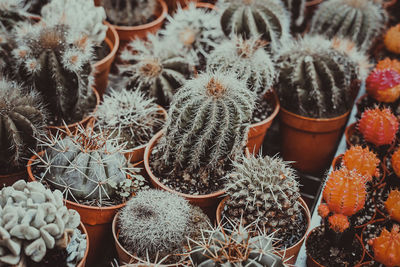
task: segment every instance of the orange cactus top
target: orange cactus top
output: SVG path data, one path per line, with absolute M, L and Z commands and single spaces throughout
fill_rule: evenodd
M 366 81 L 366 89 L 369 95 L 375 99 L 380 102 L 391 103 L 395 102 L 400 96 L 400 73 L 395 70 L 391 69 L 384 69 L 382 70 L 376 69 L 371 72 Z
M 391 164 L 394 171 L 397 176 L 400 177 L 400 148 L 398 148 L 393 154 L 391 160 Z
M 396 54 L 400 54 L 400 24 L 397 24 L 397 25 L 390 28 L 389 29 L 386 33 L 384 37 L 384 43 L 387 50 L 391 52 Z
M 370 151 L 368 147 L 364 148 L 360 146 L 354 146 L 347 150 L 344 155 L 342 161 L 345 167 L 350 170 L 354 170 L 358 171 L 361 175 L 365 177 L 367 181 L 371 181 L 373 176 L 379 176 L 379 171 L 378 166 L 380 161 L 374 153 Z
M 396 221 L 400 223 L 400 191 L 398 190 L 392 190 L 389 194 L 387 199 L 385 202 L 385 207 L 391 218 Z
M 371 245 L 374 252 L 374 259 L 379 262 L 389 267 L 400 266 L 400 238 L 399 227 L 398 225 L 394 225 L 390 233 L 385 227 L 380 235 L 380 236 L 373 239 L 368 242 Z
M 342 214 L 333 214 L 333 215 L 329 217 L 328 221 L 329 223 L 329 227 L 334 231 L 338 233 L 340 232 L 341 233 L 345 231 L 345 230 L 349 228 L 350 224 L 347 217 Z
M 375 69 L 381 70 L 388 69 L 394 70 L 400 73 L 400 61 L 399 61 L 395 59 L 386 58 L 380 61 L 379 61 L 375 67 Z
M 322 218 L 326 218 L 329 214 L 330 212 L 329 207 L 325 204 L 320 204 L 318 208 L 318 213 Z

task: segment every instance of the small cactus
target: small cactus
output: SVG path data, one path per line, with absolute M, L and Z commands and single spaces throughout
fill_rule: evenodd
M 391 52 L 396 54 L 400 54 L 400 24 L 397 24 L 389 29 L 386 33 L 384 37 L 384 43 L 387 50 Z
M 400 149 L 398 148 L 393 154 L 391 158 L 391 163 L 393 170 L 398 178 L 399 176 L 400 178 Z
M 378 262 L 383 264 L 388 267 L 400 266 L 400 238 L 399 227 L 398 225 L 394 225 L 390 233 L 385 227 L 379 236 L 373 239 L 368 241 L 368 242 L 372 247 L 374 254 L 374 260 Z
M 105 9 L 107 15 L 107 19 L 114 24 L 122 26 L 135 26 L 144 24 L 149 23 L 149 21 L 156 12 L 157 7 L 158 3 L 157 0 L 101 0 L 102 5 Z
M 369 147 L 363 148 L 360 146 L 353 146 L 344 153 L 342 161 L 344 166 L 349 170 L 354 170 L 360 173 L 364 177 L 365 177 L 367 181 L 371 181 L 373 177 L 379 176 L 379 170 L 378 168 L 380 161 L 374 153 L 367 148 Z
M 381 35 L 388 20 L 388 16 L 387 13 L 380 3 L 376 3 L 376 1 L 354 0 L 327 0 L 322 2 L 313 16 L 310 31 L 311 34 L 322 34 L 330 38 L 337 37 L 350 39 L 357 44 L 360 49 L 367 50 L 371 47 L 376 39 Z
M 320 204 L 317 211 L 319 216 L 321 216 L 323 218 L 327 218 L 329 216 L 330 212 L 329 208 L 327 204 Z
M 345 215 L 341 214 L 334 214 L 328 218 L 329 228 L 333 230 L 334 232 L 338 233 L 342 233 L 350 227 L 350 224 L 348 219 Z
M 391 218 L 392 219 L 400 223 L 400 191 L 393 189 L 395 190 L 391 190 L 386 201 L 384 202 L 386 210 Z
M 394 114 L 387 108 L 380 109 L 379 106 L 375 108 L 366 110 L 362 113 L 361 118 L 358 123 L 358 129 L 366 141 L 371 143 L 376 146 L 391 145 L 395 140 L 396 136 L 399 126 L 398 120 Z
M 380 102 L 391 103 L 395 102 L 400 96 L 400 73 L 396 71 L 391 69 L 386 69 L 382 70 L 375 69 L 368 77 L 366 81 L 366 89 L 369 95 L 375 99 Z
M 382 70 L 387 69 L 391 69 L 397 71 L 399 74 L 400 72 L 400 61 L 399 61 L 395 59 L 386 58 L 384 59 L 379 61 L 376 66 L 375 69 Z

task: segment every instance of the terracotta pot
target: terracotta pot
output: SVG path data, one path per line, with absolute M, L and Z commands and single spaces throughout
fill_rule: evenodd
M 217 9 L 214 4 L 209 3 L 205 2 L 196 2 L 196 8 L 201 8 L 213 10 L 217 10 Z M 187 8 L 188 7 L 184 8 L 187 9 Z
M 83 223 L 81 222 L 78 228 L 81 232 L 81 233 L 86 235 L 86 249 L 84 255 L 82 259 L 77 266 L 78 267 L 85 267 L 86 263 L 86 262 L 90 248 L 89 243 L 88 233 Z
M 106 35 L 105 41 L 111 52 L 105 57 L 99 61 L 94 64 L 93 67 L 95 70 L 95 85 L 98 92 L 101 98 L 105 92 L 108 82 L 108 78 L 111 66 L 113 62 L 119 47 L 119 37 L 117 32 L 113 26 L 109 23 L 105 21 L 104 24 L 108 25 L 108 29 Z
M 383 7 L 387 9 L 392 7 L 393 6 L 397 3 L 397 0 L 386 0 L 388 1 L 384 1 L 383 6 Z
M 26 170 L 24 170 L 19 172 L 8 174 L 0 175 L 0 188 L 2 188 L 4 186 L 12 186 L 16 181 L 20 180 L 24 180 L 26 181 L 28 176 Z
M 321 175 L 329 165 L 335 152 L 344 127 L 349 117 L 349 111 L 342 115 L 337 117 L 325 119 L 318 119 L 305 117 L 292 113 L 281 107 L 280 118 L 280 127 L 282 139 L 282 155 L 285 160 L 290 161 L 294 161 L 293 165 L 302 172 L 315 175 Z
M 247 143 L 247 147 L 251 153 L 256 154 L 259 152 L 260 148 L 263 144 L 264 138 L 275 117 L 278 115 L 280 107 L 279 100 L 275 92 L 271 91 L 266 93 L 267 94 L 263 97 L 275 106 L 273 113 L 269 117 L 262 121 L 256 124 L 252 124 L 249 130 Z
M 345 135 L 347 148 L 349 148 L 354 144 L 352 144 L 350 139 L 356 131 L 356 129 L 357 123 L 353 123 L 351 124 L 347 127 L 346 127 L 345 131 Z
M 295 264 L 298 254 L 303 243 L 305 239 L 306 235 L 305 235 L 294 245 L 284 250 L 277 251 L 276 253 L 281 256 L 286 260 L 285 264 Z M 218 225 L 222 225 L 222 212 L 225 205 L 225 202 L 229 199 L 229 195 L 222 200 L 218 206 L 216 214 L 216 218 L 217 222 Z M 307 219 L 307 227 L 306 234 L 308 230 L 309 230 L 311 218 L 311 214 L 307 205 L 301 197 L 299 199 L 300 204 L 304 211 L 306 215 Z

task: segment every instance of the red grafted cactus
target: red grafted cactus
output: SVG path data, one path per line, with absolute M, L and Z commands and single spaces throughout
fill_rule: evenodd
M 351 226 L 350 225 L 348 218 L 344 215 L 342 214 L 333 214 L 333 215 L 329 217 L 328 221 L 329 223 L 329 227 L 334 231 L 338 233 L 342 233 Z
M 371 72 L 366 81 L 366 88 L 369 95 L 375 99 L 380 102 L 391 103 L 395 102 L 400 96 L 400 73 L 395 70 L 391 69 L 386 69 L 382 70 L 376 69 Z
M 391 52 L 396 54 L 400 54 L 400 24 L 397 24 L 389 29 L 386 33 L 384 37 L 384 43 L 386 47 L 387 50 Z
M 375 69 L 382 70 L 387 69 L 391 69 L 396 71 L 400 73 L 400 61 L 399 61 L 395 59 L 386 58 L 378 62 L 375 68 Z
M 368 242 L 372 247 L 374 254 L 374 259 L 388 267 L 400 266 L 400 238 L 399 227 L 398 225 L 394 225 L 390 233 L 386 228 L 382 230 L 380 236 L 368 241 Z
M 386 210 L 391 218 L 392 219 L 400 223 L 400 191 L 398 190 L 391 190 L 386 201 L 385 202 L 385 206 Z M 399 252 L 400 254 L 400 249 Z
M 398 120 L 392 112 L 387 108 L 379 109 L 379 107 L 374 108 L 366 110 L 363 112 L 358 124 L 358 129 L 363 136 L 366 141 L 378 146 L 388 145 L 392 144 L 395 139 L 396 134 L 398 130 L 399 124 Z
M 391 164 L 394 171 L 396 175 L 396 176 L 400 177 L 400 148 L 398 148 L 393 154 L 391 158 Z
M 334 213 L 342 214 L 346 216 L 350 216 L 356 213 L 364 207 L 366 196 L 366 191 L 365 180 L 359 173 L 355 171 L 351 171 L 344 167 L 340 169 L 333 171 L 329 176 L 324 189 L 323 194 L 323 198 L 328 206 L 330 211 Z
M 354 146 L 347 150 L 344 155 L 342 161 L 345 167 L 350 170 L 355 170 L 359 172 L 367 181 L 371 181 L 373 176 L 379 176 L 379 171 L 378 166 L 380 161 L 374 153 L 367 148 L 369 147 L 363 148 L 360 146 Z

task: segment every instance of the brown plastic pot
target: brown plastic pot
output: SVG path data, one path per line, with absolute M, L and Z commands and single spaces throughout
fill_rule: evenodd
M 249 130 L 247 143 L 246 147 L 248 148 L 251 153 L 256 154 L 258 153 L 263 143 L 265 136 L 273 121 L 276 116 L 278 115 L 280 107 L 279 100 L 274 90 L 267 92 L 264 98 L 268 100 L 268 102 L 273 103 L 274 107 L 274 111 L 269 117 L 262 121 L 256 124 L 252 124 Z
M 86 249 L 84 255 L 82 259 L 78 264 L 77 267 L 85 267 L 86 263 L 86 262 L 90 248 L 89 243 L 88 233 L 83 223 L 81 221 L 80 224 L 78 228 L 81 232 L 81 233 L 86 235 Z
M 95 85 L 98 92 L 101 98 L 104 94 L 107 87 L 108 82 L 108 78 L 111 66 L 114 60 L 119 47 L 119 42 L 120 42 L 118 34 L 114 27 L 109 23 L 105 21 L 104 24 L 108 26 L 108 29 L 106 35 L 105 41 L 111 52 L 105 57 L 99 61 L 94 64 L 93 67 L 95 70 Z
M 0 175 L 0 188 L 4 186 L 12 186 L 16 181 L 20 180 L 24 180 L 26 181 L 28 176 L 26 170 L 24 170 L 19 172 L 8 174 Z
M 289 265 L 295 264 L 298 254 L 303 243 L 305 239 L 306 235 L 305 235 L 294 245 L 284 250 L 276 251 L 276 253 L 284 258 L 286 264 L 291 264 Z M 217 208 L 216 216 L 217 224 L 221 226 L 222 220 L 222 212 L 226 202 L 230 196 L 226 196 L 220 203 Z M 299 202 L 305 213 L 307 218 L 307 227 L 306 234 L 310 226 L 311 216 L 311 215 L 308 207 L 304 200 L 300 197 Z
M 293 165 L 299 170 L 305 173 L 316 175 L 321 175 L 329 165 L 335 152 L 344 127 L 349 117 L 349 111 L 342 115 L 337 117 L 325 119 L 318 119 L 305 117 L 292 113 L 281 107 L 280 118 L 280 126 L 282 142 L 282 155 L 285 160 L 290 161 L 294 161 Z

